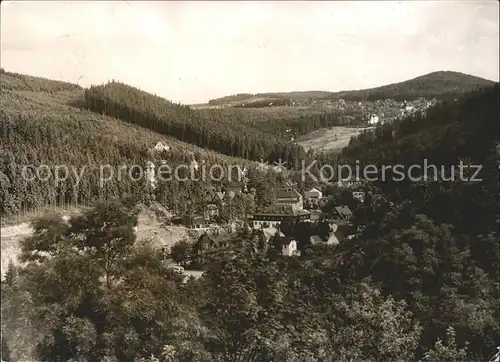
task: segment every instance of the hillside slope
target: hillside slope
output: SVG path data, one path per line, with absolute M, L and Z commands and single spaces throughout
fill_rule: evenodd
M 330 98 L 343 98 L 347 100 L 374 100 L 390 98 L 401 100 L 409 100 L 421 97 L 429 99 L 433 98 L 442 99 L 453 99 L 461 95 L 474 90 L 488 86 L 492 86 L 494 82 L 486 79 L 458 72 L 448 71 L 437 71 L 405 81 L 369 89 L 361 90 L 338 92 L 332 94 Z
M 498 188 L 499 176 L 498 171 L 500 136 L 499 106 L 500 84 L 471 93 L 456 101 L 443 103 L 429 109 L 426 115 L 414 115 L 379 127 L 373 132 L 367 132 L 351 139 L 349 146 L 343 149 L 339 157 L 332 155 L 332 159 L 325 161 L 331 163 L 333 159 L 342 164 L 377 165 L 379 169 L 381 165 L 400 165 L 403 169 L 403 179 L 393 168 L 383 172 L 385 175 L 380 174 L 376 184 L 387 193 L 393 195 L 395 203 L 411 199 L 427 215 L 437 221 L 448 223 L 467 234 L 479 234 L 492 227 L 498 227 Z M 458 169 L 461 163 L 465 166 L 463 170 Z
M 242 118 L 235 122 L 234 118 L 224 113 L 200 113 L 185 105 L 175 104 L 164 99 L 141 90 L 118 82 L 111 82 L 105 85 L 92 87 L 85 91 L 85 102 L 87 109 L 121 119 L 126 122 L 136 124 L 162 134 L 174 136 L 180 140 L 232 156 L 258 161 L 262 159 L 270 161 L 276 161 L 280 159 L 288 159 L 293 155 L 301 152 L 301 147 L 280 138 L 273 134 L 265 131 Z
M 83 90 L 78 86 L 39 78 L 3 72 L 1 76 L 0 110 L 0 197 L 3 201 L 2 216 L 15 215 L 48 206 L 86 204 L 98 199 L 132 193 L 141 198 L 149 196 L 144 174 L 141 178 L 138 169 L 133 170 L 134 164 L 144 168 L 148 160 L 160 158 L 174 169 L 176 165 L 190 163 L 193 157 L 207 165 L 216 163 L 221 165 L 237 163 L 241 165 L 250 164 L 246 160 L 234 158 L 188 144 L 171 137 L 86 110 L 71 106 L 84 98 Z M 190 184 L 174 184 L 171 189 L 163 189 L 162 198 L 188 205 L 187 201 L 181 202 L 180 197 L 191 193 Z M 27 178 L 22 176 L 23 166 L 45 167 L 42 172 L 50 171 L 49 175 L 42 175 L 47 181 L 30 181 L 31 175 Z M 56 166 L 66 166 L 69 171 L 68 176 L 64 181 L 56 182 L 54 176 Z M 171 147 L 169 152 L 152 156 L 149 151 L 159 141 Z M 114 174 L 110 181 L 100 183 L 101 173 L 106 179 L 111 169 Z M 119 178 L 117 169 L 124 165 L 123 177 Z
M 494 82 L 486 79 L 458 72 L 450 71 L 437 71 L 408 80 L 378 87 L 367 89 L 335 92 L 319 91 L 288 92 L 278 93 L 240 94 L 209 100 L 209 104 L 214 105 L 221 105 L 225 104 L 235 106 L 243 104 L 247 107 L 253 103 L 263 104 L 272 102 L 276 104 L 289 104 L 293 102 L 308 99 L 338 99 L 340 98 L 353 101 L 386 99 L 390 98 L 398 100 L 412 100 L 421 97 L 429 99 L 435 98 L 440 99 L 452 99 L 457 97 L 472 90 L 487 86 L 492 86 Z

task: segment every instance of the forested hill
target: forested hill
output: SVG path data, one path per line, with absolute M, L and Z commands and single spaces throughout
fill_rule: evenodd
M 182 141 L 213 150 L 228 155 L 258 161 L 262 159 L 270 161 L 285 160 L 298 157 L 304 153 L 302 147 L 287 141 L 256 125 L 252 122 L 242 119 L 235 121 L 234 115 L 218 112 L 198 112 L 185 105 L 175 104 L 164 99 L 119 82 L 111 82 L 105 85 L 93 86 L 85 91 L 85 97 L 86 107 L 90 110 L 120 119 L 126 122 L 136 124 L 161 134 L 173 136 Z
M 455 101 L 446 101 L 428 109 L 425 115 L 418 113 L 396 120 L 389 124 L 380 125 L 375 133 L 365 133 L 356 138 L 352 138 L 348 147 L 343 150 L 342 155 L 349 157 L 362 157 L 369 162 L 402 163 L 409 164 L 419 161 L 424 158 L 430 158 L 438 164 L 452 164 L 459 161 L 460 157 L 468 157 L 477 160 L 484 160 L 499 137 L 499 94 L 500 84 L 492 86 L 468 94 Z
M 2 222 L 11 222 L 10 218 L 34 211 L 51 210 L 70 205 L 83 205 L 131 192 L 140 199 L 150 197 L 150 191 L 144 186 L 144 178 L 139 177 L 137 182 L 130 177 L 132 165 L 145 166 L 147 161 L 159 162 L 160 158 L 173 168 L 177 165 L 189 163 L 194 157 L 199 163 L 224 165 L 229 164 L 250 165 L 248 160 L 234 158 L 180 141 L 173 137 L 156 133 L 151 130 L 121 121 L 117 119 L 79 108 L 84 95 L 84 89 L 74 84 L 2 71 L 0 98 L 0 193 Z M 203 205 L 196 190 L 207 186 L 202 183 L 171 182 L 158 187 L 156 198 L 167 206 L 187 212 L 197 205 Z M 31 182 L 20 175 L 24 165 L 49 167 L 51 174 L 57 166 L 67 166 L 69 170 L 68 179 L 56 183 L 53 176 L 46 182 Z M 100 168 L 108 164 L 115 177 L 100 185 Z M 150 151 L 159 141 L 170 147 L 170 151 L 153 155 Z M 122 165 L 128 167 L 118 179 L 117 171 Z
M 80 86 L 72 83 L 54 80 L 17 73 L 7 72 L 2 68 L 0 68 L 1 86 L 2 91 L 3 90 L 31 91 L 36 92 L 45 92 L 49 93 L 61 91 L 72 91 L 83 90 Z
M 280 102 L 288 103 L 307 99 L 312 100 L 338 99 L 341 98 L 347 101 L 360 101 L 367 100 L 371 101 L 375 100 L 392 98 L 398 100 L 412 100 L 422 97 L 428 99 L 453 99 L 472 90 L 493 85 L 494 82 L 486 79 L 458 72 L 450 71 L 437 71 L 405 81 L 368 89 L 336 92 L 318 91 L 290 92 L 277 93 L 239 94 L 210 100 L 208 104 L 215 105 L 230 104 L 235 102 L 248 103 L 257 101 Z
M 374 100 L 392 98 L 398 100 L 410 100 L 422 97 L 429 99 L 453 99 L 471 91 L 488 86 L 492 86 L 494 82 L 486 79 L 458 72 L 448 71 L 437 71 L 405 81 L 384 86 L 363 90 L 339 92 L 332 94 L 332 98 L 343 98 L 347 100 Z
M 388 170 L 385 174 L 385 179 L 375 183 L 397 202 L 412 200 L 419 210 L 436 221 L 450 224 L 463 233 L 470 234 L 486 234 L 498 227 L 498 146 L 500 142 L 499 100 L 500 87 L 497 83 L 495 86 L 471 93 L 456 101 L 442 103 L 428 110 L 426 115 L 417 114 L 379 127 L 373 132 L 366 132 L 352 139 L 349 145 L 338 155 L 325 156 L 328 163 L 334 162 L 352 164 L 358 162 L 362 165 L 403 165 L 407 171 L 413 164 L 421 167 L 412 169 L 412 178 L 421 178 L 419 183 L 406 177 L 403 181 L 395 172 Z M 461 161 L 466 165 L 477 165 L 481 167 L 480 173 L 474 177 L 483 181 L 472 181 L 475 168 L 466 168 L 463 173 L 469 180 L 461 180 L 458 167 Z M 428 179 L 424 180 L 424 163 L 437 166 L 437 170 L 429 169 L 427 173 Z M 454 180 L 450 177 L 454 169 Z
M 205 209 L 212 185 L 200 181 L 160 182 L 154 192 L 145 183 L 127 179 L 100 187 L 98 171 L 85 172 L 79 183 L 73 175 L 67 183 L 23 182 L 18 165 L 72 165 L 79 171 L 82 166 L 146 164 L 151 159 L 173 165 L 191 161 L 190 150 L 196 158 L 228 163 L 232 159 L 156 133 L 151 130 L 186 130 L 190 121 L 197 127 L 189 128 L 206 143 L 218 134 L 209 130 L 233 112 L 196 112 L 120 84 L 112 84 L 87 90 L 87 102 L 102 113 L 114 115 L 128 122 L 72 106 L 84 96 L 83 90 L 55 82 L 6 75 L 11 88 L 0 91 L 0 199 L 4 208 L 13 211 L 37 206 L 43 200 L 107 200 L 66 222 L 59 216 L 50 215 L 33 222 L 34 234 L 21 243 L 21 267 L 11 264 L 1 288 L 2 360 L 84 361 L 273 361 L 308 362 L 373 360 L 378 361 L 487 361 L 499 344 L 499 216 L 498 203 L 499 85 L 475 92 L 389 124 L 384 124 L 352 141 L 340 156 L 324 154 L 320 162 L 382 165 L 430 163 L 449 166 L 460 162 L 484 165 L 481 182 L 442 179 L 426 182 L 374 182 L 365 186 L 366 198 L 362 204 L 353 199 L 351 190 L 325 189 L 334 204 L 354 203 L 352 222 L 359 232 L 336 245 L 310 245 L 297 257 L 282 257 L 283 238 L 277 233 L 267 244 L 262 231 L 245 231 L 219 242 L 203 236 L 192 244 L 182 241 L 171 248 L 171 255 L 200 264 L 205 273 L 197 280 L 183 280 L 165 266 L 165 255 L 146 240 L 135 239 L 140 207 L 133 200 L 109 201 L 110 197 L 132 192 L 144 205 L 153 196 L 168 209 L 183 214 Z M 241 219 L 271 202 L 271 189 L 284 184 L 283 174 L 253 172 L 249 169 L 249 186 L 256 189 L 254 202 L 228 202 L 229 208 L 221 208 L 221 221 L 230 219 L 229 210 L 239 209 Z M 259 130 L 258 121 L 232 126 L 227 120 L 219 123 L 224 141 L 237 135 L 236 128 Z M 159 140 L 173 148 L 158 154 L 149 150 Z
M 274 99 L 278 100 L 280 99 L 303 100 L 313 98 L 324 98 L 329 96 L 333 93 L 326 91 L 297 91 L 295 92 L 286 92 L 264 93 L 259 93 L 255 94 L 245 93 L 227 96 L 215 99 L 211 99 L 209 102 L 210 105 L 224 104 L 232 102 L 246 101 L 251 100 L 257 98 Z

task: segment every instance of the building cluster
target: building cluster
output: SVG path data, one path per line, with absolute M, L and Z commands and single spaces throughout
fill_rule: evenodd
M 284 235 L 281 229 L 282 223 L 296 224 L 301 223 L 310 223 L 316 226 L 318 222 L 327 222 L 329 226 L 329 233 L 327 237 L 315 235 L 310 236 L 310 245 L 322 244 L 335 245 L 343 240 L 352 238 L 352 232 L 345 230 L 351 230 L 353 213 L 349 207 L 345 205 L 335 206 L 331 215 L 326 220 L 320 207 L 331 199 L 324 197 L 320 188 L 314 187 L 301 194 L 293 185 L 274 189 L 272 195 L 272 203 L 267 207 L 257 210 L 245 220 L 234 220 L 228 225 L 221 225 L 217 223 L 224 200 L 229 200 L 242 191 L 242 187 L 235 185 L 226 189 L 223 194 L 217 195 L 219 202 L 209 203 L 204 214 L 196 214 L 184 215 L 181 220 L 182 224 L 192 230 L 216 237 L 222 236 L 246 227 L 263 232 L 263 235 L 268 242 L 274 236 L 279 235 L 282 249 L 282 254 L 287 256 L 300 255 L 297 241 L 290 237 Z M 358 189 L 359 183 L 348 179 L 340 186 L 347 189 L 352 189 L 352 197 L 364 203 L 364 192 Z M 246 197 L 252 197 L 252 193 L 245 193 Z M 228 194 L 228 198 L 222 196 Z
M 327 221 L 329 225 L 329 234 L 327 238 L 314 235 L 310 236 L 310 244 L 315 245 L 320 244 L 335 245 L 344 239 L 351 239 L 355 235 L 345 230 L 351 230 L 353 213 L 349 207 L 345 205 L 339 205 L 334 207 L 333 214 L 328 220 L 324 220 L 322 213 L 319 208 L 330 200 L 324 197 L 322 191 L 318 188 L 314 187 L 306 191 L 302 195 L 295 187 L 289 186 L 289 187 L 274 189 L 273 203 L 264 209 L 257 212 L 253 215 L 252 222 L 253 228 L 259 230 L 263 230 L 268 239 L 275 235 L 279 235 L 282 245 L 282 254 L 287 256 L 300 255 L 297 242 L 294 238 L 287 237 L 281 232 L 280 227 L 281 223 L 286 222 L 300 223 L 302 222 L 315 223 L 319 221 Z M 365 201 L 365 193 L 360 190 L 361 182 L 354 180 L 347 180 L 339 185 L 346 189 L 350 189 L 352 193 L 352 197 L 362 203 Z
M 179 215 L 176 220 L 194 233 L 207 233 L 214 237 L 218 237 L 246 227 L 263 231 L 266 241 L 278 234 L 281 238 L 283 255 L 291 256 L 300 254 L 297 241 L 285 236 L 279 228 L 284 221 L 292 224 L 307 223 L 316 224 L 321 221 L 325 221 L 325 216 L 321 210 L 331 198 L 324 197 L 321 187 L 313 187 L 301 193 L 297 190 L 297 185 L 290 182 L 285 186 L 272 190 L 272 203 L 268 206 L 257 210 L 251 215 L 236 214 L 242 219 L 238 219 L 231 214 L 228 222 L 227 217 L 221 218 L 221 212 L 231 211 L 232 201 L 236 195 L 240 194 L 245 202 L 254 202 L 245 198 L 254 198 L 254 193 L 248 191 L 245 180 L 247 169 L 244 168 L 244 182 L 233 182 L 222 189 L 209 191 L 212 196 L 205 199 L 203 209 L 198 210 L 198 213 Z M 344 226 L 350 226 L 352 215 L 350 208 L 345 205 L 336 205 L 328 222 L 330 231 L 328 237 L 315 235 L 310 236 L 310 244 L 315 245 L 319 243 L 330 244 L 338 244 L 340 240 L 347 239 L 349 235 L 342 235 Z M 365 201 L 365 193 L 359 188 L 363 184 L 356 179 L 343 180 L 338 186 L 348 189 L 352 189 L 352 197 L 362 203 Z M 155 165 L 151 162 L 147 163 L 146 176 L 152 188 L 156 188 Z M 163 154 L 170 151 L 170 146 L 159 142 L 150 150 L 151 154 L 157 158 Z M 195 159 L 191 156 L 191 162 L 196 163 Z
M 244 186 L 238 184 L 227 187 L 224 192 L 217 193 L 218 202 L 208 203 L 204 214 L 186 215 L 182 216 L 182 224 L 192 230 L 207 233 L 217 238 L 220 232 L 227 234 L 246 227 L 256 230 L 262 231 L 264 236 L 267 241 L 278 234 L 282 248 L 282 254 L 287 256 L 300 255 L 297 241 L 290 237 L 284 235 L 281 229 L 282 223 L 296 224 L 301 223 L 310 223 L 316 226 L 318 222 L 327 222 L 329 226 L 329 233 L 327 237 L 316 235 L 310 236 L 310 245 L 322 244 L 335 245 L 344 240 L 353 238 L 355 234 L 352 230 L 352 221 L 353 213 L 347 205 L 338 205 L 333 208 L 333 212 L 326 218 L 320 208 L 332 199 L 325 197 L 319 187 L 314 187 L 301 194 L 293 184 L 273 190 L 271 204 L 264 208 L 257 210 L 245 220 L 234 220 L 228 225 L 219 225 L 217 220 L 224 202 L 229 202 L 236 194 L 242 193 Z M 365 202 L 365 193 L 361 187 L 363 183 L 357 180 L 350 179 L 342 182 L 339 186 L 344 189 L 350 190 L 352 197 L 361 203 Z M 247 197 L 252 197 L 253 193 L 243 193 Z

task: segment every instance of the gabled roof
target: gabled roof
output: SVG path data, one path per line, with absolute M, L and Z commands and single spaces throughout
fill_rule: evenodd
M 332 232 L 329 237 L 326 243 L 330 245 L 338 245 L 339 243 L 339 239 L 336 234 L 335 232 Z
M 160 142 L 157 142 L 153 149 L 157 151 L 161 151 L 166 150 L 168 151 L 170 148 L 170 146 L 159 141 Z
M 255 213 L 254 215 L 283 215 L 294 216 L 305 215 L 310 214 L 310 213 L 304 210 L 299 210 L 293 207 L 293 205 L 278 205 L 274 204 L 261 211 Z
M 192 223 L 200 219 L 204 221 L 204 217 L 202 215 L 196 214 L 187 214 L 183 216 L 183 222 L 186 223 Z
M 314 235 L 310 236 L 310 241 L 312 245 L 316 245 L 319 244 L 324 243 L 323 239 L 319 236 L 317 235 Z
M 281 236 L 281 234 L 278 240 L 279 244 L 283 246 L 287 246 L 290 245 L 291 242 L 296 241 L 291 237 L 285 236 Z
M 348 216 L 352 216 L 352 212 L 348 206 L 342 205 L 344 206 L 339 206 L 335 207 L 335 209 L 339 215 L 343 216 L 344 217 Z
M 305 193 L 318 193 L 322 194 L 322 193 L 319 189 L 315 188 L 313 188 L 309 190 Z

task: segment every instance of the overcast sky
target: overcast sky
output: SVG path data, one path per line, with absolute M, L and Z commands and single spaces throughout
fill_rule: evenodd
M 213 1 L 195 2 L 77 1 L 73 2 L 49 1 L 1 2 L 1 66 L 6 70 L 73 82 L 86 86 L 116 79 L 172 100 L 187 103 L 201 103 L 213 98 L 236 93 L 307 90 L 342 90 L 366 88 L 404 80 L 437 70 L 455 70 L 499 81 L 499 4 L 497 0 L 483 1 L 474 0 L 466 2 L 439 1 L 383 2 L 285 2 L 219 2 Z

